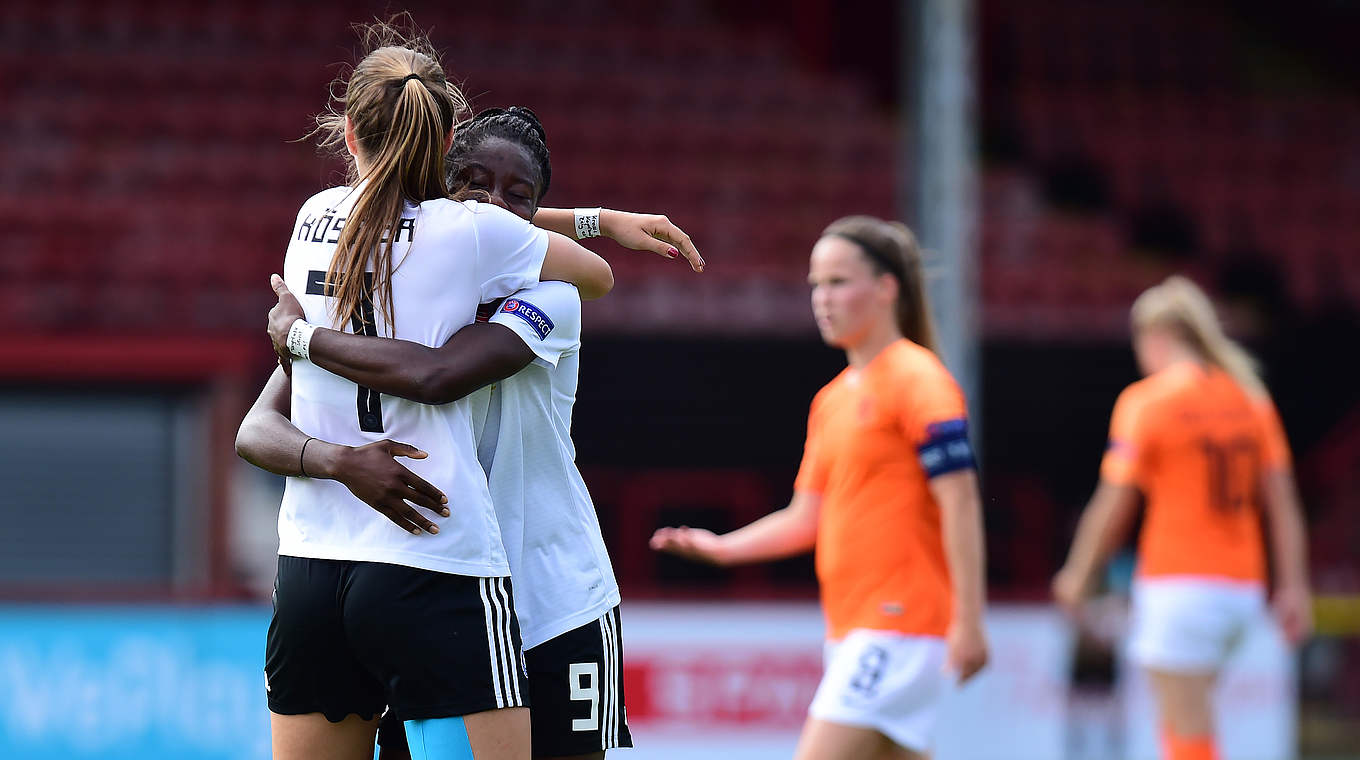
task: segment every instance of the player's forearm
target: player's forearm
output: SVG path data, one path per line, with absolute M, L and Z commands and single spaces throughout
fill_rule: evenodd
M 565 209 L 540 207 L 536 212 L 532 220 L 535 227 L 563 235 L 573 240 L 578 240 L 574 209 Z M 604 237 L 610 237 L 610 223 L 612 218 L 618 215 L 617 211 L 602 208 L 600 214 L 600 235 Z
M 291 400 L 291 379 L 277 368 L 238 429 L 235 445 L 237 454 L 253 465 L 276 474 L 288 476 L 304 475 L 311 477 L 333 479 L 341 465 L 340 460 L 348 447 L 313 438 L 297 428 L 288 417 Z
M 541 207 L 535 213 L 532 221 L 534 225 L 540 228 L 566 236 L 574 240 L 576 239 L 575 218 L 573 209 L 562 209 Z
M 235 449 L 241 457 L 253 465 L 270 472 L 286 476 L 303 476 L 322 479 L 335 479 L 344 451 L 348 447 L 308 436 L 293 425 L 290 420 L 274 412 L 264 412 L 247 416 L 238 432 Z
M 1100 549 L 1104 517 L 1101 510 L 1101 503 L 1093 499 L 1080 516 L 1070 549 L 1063 569 L 1075 574 L 1086 583 L 1104 561 L 1103 553 Z
M 236 437 L 235 448 L 238 455 L 254 466 L 279 475 L 292 476 L 301 475 L 300 454 L 308 436 L 299 430 L 286 418 L 274 411 L 253 409 L 243 420 Z
M 1271 471 L 1265 475 L 1264 491 L 1268 527 L 1274 560 L 1273 564 L 1276 586 L 1307 589 L 1309 585 L 1306 534 L 1299 497 L 1292 473 L 1286 469 Z
M 741 528 L 721 536 L 721 551 L 717 559 L 721 565 L 740 565 L 786 558 L 810 551 L 816 544 L 817 520 L 816 513 L 797 503 L 800 493 L 791 505 L 761 518 Z
M 1136 497 L 1131 488 L 1101 481 L 1088 506 L 1079 520 L 1071 549 L 1063 569 L 1077 574 L 1087 584 L 1121 545 L 1132 522 L 1132 515 Z
M 493 324 L 472 324 L 464 327 L 443 346 L 434 349 L 409 341 L 355 335 L 322 328 L 315 331 L 309 346 L 310 359 L 314 364 L 360 385 L 387 394 L 427 404 L 443 404 L 459 399 L 486 385 L 508 377 L 526 366 L 533 358 L 532 350 L 508 328 Z
M 982 516 L 975 473 L 969 470 L 932 478 L 932 489 L 936 496 L 941 514 L 941 525 L 946 561 L 949 568 L 954 602 L 954 622 L 969 625 L 980 624 L 985 606 L 985 553 Z M 936 483 L 945 479 L 951 479 L 950 483 Z
M 438 360 L 434 349 L 409 341 L 355 335 L 325 328 L 318 328 L 313 335 L 308 348 L 310 361 L 317 366 L 365 387 L 371 388 L 379 392 L 423 403 L 432 403 L 424 397 L 425 381 L 432 373 Z
M 282 369 L 276 368 L 239 427 L 235 442 L 235 448 L 238 455 L 256 467 L 281 475 L 299 475 L 299 454 L 307 436 L 296 428 L 288 417 L 291 401 L 291 380 Z

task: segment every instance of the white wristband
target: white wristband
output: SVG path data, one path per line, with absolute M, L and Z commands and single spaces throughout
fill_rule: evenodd
M 577 240 L 601 236 L 600 227 L 600 217 L 602 208 L 578 208 L 574 210 L 575 227 Z
M 303 359 L 309 359 L 309 352 L 310 342 L 315 331 L 316 327 L 299 318 L 291 326 L 287 339 L 287 350 L 294 356 Z

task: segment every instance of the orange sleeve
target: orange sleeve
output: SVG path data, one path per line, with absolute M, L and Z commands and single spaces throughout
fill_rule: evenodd
M 961 390 L 953 378 L 941 364 L 930 367 L 906 385 L 908 390 L 899 409 L 899 421 L 906 436 L 913 446 L 920 447 L 930 442 L 941 425 L 955 425 L 963 423 L 967 417 L 966 403 Z
M 794 485 L 795 491 L 803 491 L 820 494 L 826 488 L 827 470 L 825 458 L 820 456 L 818 448 L 818 397 L 815 397 L 810 407 L 804 453 Z
M 1287 469 L 1292 466 L 1292 458 L 1284 428 L 1276 407 L 1270 399 L 1268 397 L 1254 401 L 1253 406 L 1263 430 L 1264 441 L 1262 465 L 1270 469 Z
M 1144 407 L 1137 394 L 1130 388 L 1121 393 L 1113 410 L 1107 447 L 1101 465 L 1100 475 L 1103 480 L 1120 485 L 1136 485 L 1143 475 L 1141 464 L 1147 444 L 1140 432 L 1147 426 L 1138 424 Z
M 968 435 L 966 402 L 961 390 L 942 364 L 924 364 L 924 370 L 904 385 L 909 391 L 900 397 L 899 423 L 904 434 L 916 451 L 921 468 L 928 479 L 976 467 L 976 462 Z

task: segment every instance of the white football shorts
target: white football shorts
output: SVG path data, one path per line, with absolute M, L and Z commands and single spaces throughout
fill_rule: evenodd
M 1265 592 L 1261 584 L 1225 579 L 1189 576 L 1138 578 L 1132 588 L 1131 634 L 1128 652 L 1133 661 L 1144 667 L 1159 670 L 1190 673 L 1215 671 L 1221 668 L 1244 633 L 1267 616 Z
M 825 672 L 808 711 L 811 717 L 838 724 L 873 728 L 904 748 L 927 753 L 931 747 L 941 701 L 955 678 L 945 671 L 946 647 L 943 638 L 904 634 L 892 631 L 854 629 L 839 641 L 828 641 L 825 646 Z

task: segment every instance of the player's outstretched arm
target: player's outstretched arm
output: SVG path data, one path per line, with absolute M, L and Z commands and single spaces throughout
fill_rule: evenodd
M 1059 605 L 1073 612 L 1090 592 L 1095 576 L 1126 537 L 1132 525 L 1138 504 L 1138 492 L 1134 486 L 1110 482 L 1102 478 L 1095 493 L 1080 519 L 1067 560 L 1053 580 L 1053 593 Z
M 949 665 L 961 682 L 967 680 L 984 667 L 989 657 L 983 625 L 983 615 L 985 607 L 985 550 L 978 482 L 975 470 L 969 468 L 938 475 L 930 479 L 929 488 L 940 510 L 943 545 L 950 574 L 954 603 L 953 615 L 947 637 Z
M 666 258 L 684 257 L 694 272 L 702 272 L 707 265 L 688 235 L 664 215 L 627 212 L 601 208 L 599 220 L 599 235 L 613 240 L 621 246 L 633 250 L 648 251 Z M 572 209 L 540 208 L 533 218 L 535 226 L 576 239 L 575 214 Z
M 442 347 L 432 348 L 410 341 L 356 335 L 323 328 L 315 329 L 309 344 L 309 359 L 319 367 L 378 392 L 428 404 L 448 403 L 517 372 L 533 360 L 533 350 L 509 329 L 498 324 L 475 324 L 464 327 Z M 270 280 L 279 301 L 269 314 L 269 334 L 277 352 L 287 354 L 287 337 L 295 321 L 304 318 L 301 306 L 278 275 L 274 275 Z
M 238 455 L 255 466 L 280 475 L 332 479 L 342 483 L 356 496 L 406 531 L 438 533 L 437 526 L 406 502 L 410 502 L 448 517 L 447 499 L 442 492 L 396 461 L 398 456 L 420 459 L 427 457 L 426 453 L 407 444 L 386 440 L 355 447 L 340 445 L 310 437 L 294 426 L 289 417 L 292 381 L 281 368 L 275 370 L 238 430 L 235 446 Z
M 719 566 L 739 565 L 784 558 L 810 551 L 815 545 L 821 494 L 796 490 L 789 505 L 737 530 L 719 536 L 707 530 L 685 527 L 659 529 L 649 541 L 652 549 Z

